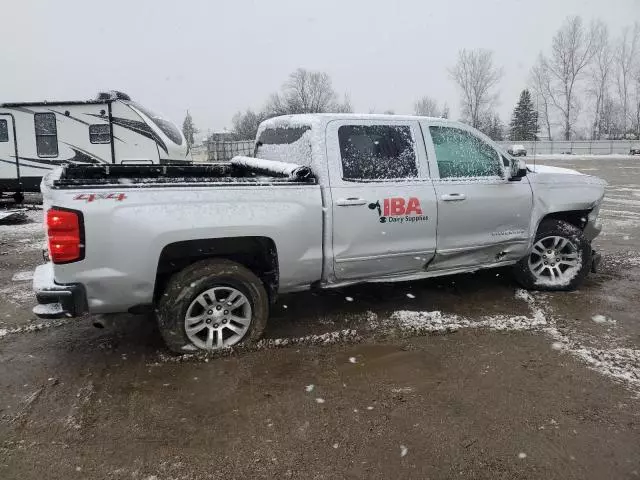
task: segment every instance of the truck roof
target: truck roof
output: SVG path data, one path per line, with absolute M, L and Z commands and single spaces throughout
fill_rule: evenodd
M 285 124 L 289 126 L 293 125 L 310 126 L 325 124 L 334 120 L 369 120 L 388 121 L 427 120 L 436 121 L 453 125 L 460 125 L 460 122 L 438 117 L 432 117 L 409 115 L 375 114 L 351 113 L 316 113 L 314 114 L 301 114 L 285 115 L 271 118 L 262 122 L 262 127 L 276 127 Z

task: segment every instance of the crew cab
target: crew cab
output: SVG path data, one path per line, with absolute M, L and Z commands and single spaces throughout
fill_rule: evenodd
M 403 281 L 512 265 L 518 282 L 528 289 L 569 290 L 578 287 L 598 258 L 590 244 L 600 231 L 598 213 L 604 194 L 605 181 L 572 170 L 549 167 L 527 168 L 522 160 L 513 159 L 488 137 L 462 123 L 436 118 L 385 115 L 315 114 L 277 117 L 261 123 L 256 139 L 255 158 L 237 157 L 228 164 L 71 166 L 62 167 L 42 180 L 50 261 L 35 270 L 34 285 L 38 304 L 33 310 L 39 317 L 52 317 L 154 311 L 167 346 L 175 352 L 216 349 L 260 339 L 277 294 L 315 288 L 329 288 L 364 282 Z

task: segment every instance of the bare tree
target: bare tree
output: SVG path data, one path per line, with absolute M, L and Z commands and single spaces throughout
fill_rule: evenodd
M 332 107 L 331 112 L 334 113 L 352 113 L 353 109 L 349 96 L 345 93 L 342 103 L 337 103 Z
M 601 131 L 606 134 L 608 139 L 620 138 L 621 134 L 621 126 L 619 121 L 620 113 L 620 106 L 611 95 L 610 93 L 606 93 L 602 102 L 599 124 Z
M 347 96 L 342 104 L 337 101 L 337 95 L 332 85 L 331 79 L 327 73 L 299 68 L 290 75 L 288 80 L 284 83 L 280 92 L 272 94 L 266 108 L 269 115 L 275 115 L 309 113 L 340 112 L 351 111 L 351 106 Z
M 249 109 L 245 113 L 239 112 L 235 114 L 232 120 L 233 128 L 233 132 L 238 139 L 242 140 L 255 139 L 259 124 L 266 119 L 265 114 L 259 112 L 257 113 Z
M 536 95 L 536 104 L 539 115 L 545 125 L 548 139 L 552 140 L 552 125 L 550 115 L 550 110 L 552 105 L 551 94 L 551 78 L 543 57 L 541 54 L 531 71 L 530 79 L 531 87 Z
M 414 111 L 415 115 L 433 117 L 441 117 L 441 112 L 436 101 L 432 98 L 428 96 L 424 96 L 414 103 Z
M 629 115 L 629 98 L 631 91 L 633 81 L 634 67 L 640 46 L 640 23 L 636 22 L 632 27 L 625 27 L 618 42 L 615 58 L 616 66 L 616 80 L 621 110 L 621 119 L 623 135 L 626 133 Z
M 459 51 L 456 65 L 448 71 L 450 75 L 460 88 L 462 111 L 466 118 L 474 128 L 478 128 L 481 124 L 483 116 L 493 107 L 497 100 L 497 95 L 494 91 L 503 75 L 502 69 L 495 66 L 493 62 L 493 52 L 483 49 L 468 50 L 464 49 Z
M 442 110 L 441 117 L 445 119 L 448 119 L 450 114 L 450 110 L 447 102 L 445 102 Z
M 594 41 L 593 26 L 590 31 L 586 31 L 579 16 L 567 18 L 564 23 L 553 38 L 551 56 L 544 61 L 553 81 L 550 91 L 550 97 L 554 105 L 561 114 L 563 121 L 563 134 L 565 140 L 569 140 L 575 123 L 580 106 L 578 102 L 577 91 L 579 81 L 594 56 Z
M 592 63 L 589 69 L 589 84 L 588 91 L 591 95 L 595 103 L 594 108 L 594 118 L 592 126 L 591 139 L 600 139 L 602 131 L 600 124 L 602 107 L 609 88 L 611 72 L 611 68 L 613 60 L 609 38 L 609 34 L 607 26 L 601 22 L 595 24 L 593 31 L 594 36 L 593 40 L 594 56 Z
M 634 82 L 633 111 L 632 124 L 636 137 L 636 139 L 640 140 L 640 59 L 635 67 Z

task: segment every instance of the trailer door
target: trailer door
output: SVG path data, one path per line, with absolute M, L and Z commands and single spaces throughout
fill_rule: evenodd
M 13 115 L 10 114 L 0 113 L 0 191 L 15 191 L 19 184 L 20 174 L 18 161 L 17 146 L 15 137 L 14 120 Z

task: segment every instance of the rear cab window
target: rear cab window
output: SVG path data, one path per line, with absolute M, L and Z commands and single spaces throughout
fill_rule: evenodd
M 256 143 L 254 157 L 263 159 L 298 164 L 305 166 L 311 166 L 312 162 L 311 147 L 311 127 L 307 125 L 301 125 L 299 126 L 293 126 L 271 127 L 266 128 L 259 133 Z

